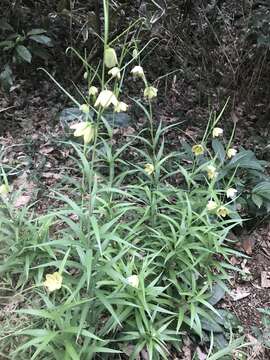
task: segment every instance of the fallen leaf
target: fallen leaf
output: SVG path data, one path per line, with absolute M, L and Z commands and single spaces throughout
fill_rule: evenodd
M 265 351 L 265 349 L 262 342 L 256 339 L 256 338 L 249 334 L 246 335 L 249 342 L 252 343 L 249 348 L 251 349 L 251 353 L 249 356 L 248 360 L 259 359 L 259 355 L 262 356 L 260 359 L 264 357 L 261 355 L 263 355 Z
M 250 292 L 249 292 L 244 289 L 238 287 L 237 289 L 231 291 L 230 294 L 231 297 L 233 301 L 237 301 L 247 297 L 250 295 Z
M 234 124 L 235 124 L 239 121 L 239 117 L 234 110 L 233 112 L 232 110 L 231 114 L 231 118 Z
M 261 286 L 264 288 L 270 288 L 270 272 L 266 271 L 262 271 L 264 272 L 261 272 Z
M 253 248 L 255 244 L 255 240 L 251 237 L 248 237 L 243 240 L 242 239 L 241 246 L 245 252 L 246 254 L 251 255 L 253 251 Z
M 60 174 L 51 172 L 46 172 L 42 174 L 42 177 L 44 178 L 48 178 L 57 179 L 55 180 L 61 179 L 62 176 Z
M 29 203 L 31 199 L 31 195 L 23 195 L 19 196 L 16 200 L 14 205 L 16 209 L 20 207 L 25 206 Z
M 50 146 L 42 146 L 39 151 L 39 153 L 44 154 L 42 155 L 46 155 L 54 151 L 55 149 L 54 147 Z

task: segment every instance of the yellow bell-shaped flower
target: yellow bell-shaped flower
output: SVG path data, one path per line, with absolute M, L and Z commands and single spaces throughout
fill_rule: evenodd
M 192 151 L 196 157 L 197 156 L 204 154 L 204 147 L 200 144 L 195 144 L 197 145 L 193 145 L 192 147 Z
M 218 173 L 216 170 L 216 168 L 212 165 L 208 165 L 206 168 L 208 178 L 211 180 L 217 177 Z
M 121 73 L 119 68 L 118 67 L 114 67 L 108 71 L 108 74 L 112 76 L 113 78 L 117 78 L 119 81 L 121 77 Z
M 128 105 L 126 103 L 122 102 L 118 102 L 114 109 L 115 111 L 115 112 L 119 113 L 120 112 L 126 112 L 128 108 Z
M 229 213 L 229 211 L 226 207 L 222 206 L 218 208 L 217 211 L 217 215 L 225 218 Z
M 228 149 L 227 154 L 228 158 L 230 159 L 236 155 L 237 151 L 237 150 L 233 148 L 229 148 L 231 149 Z
M 88 94 L 89 92 L 89 96 L 96 96 L 98 93 L 98 88 L 94 86 L 91 86 L 89 89 Z
M 144 97 L 149 100 L 153 99 L 153 98 L 157 97 L 157 95 L 158 89 L 152 86 L 149 86 L 145 88 L 144 93 Z
M 134 78 L 140 78 L 144 79 L 145 77 L 144 71 L 142 67 L 140 66 L 136 66 L 131 70 L 131 74 L 132 74 Z
M 223 135 L 223 129 L 218 127 L 215 127 L 212 132 L 213 139 L 214 138 L 215 138 L 219 137 Z
M 81 137 L 82 135 L 84 139 L 84 143 L 87 144 L 91 142 L 94 137 L 95 133 L 95 131 L 93 125 L 89 122 L 79 122 L 81 123 L 77 123 L 70 126 L 71 129 L 75 130 L 74 134 L 72 134 L 76 137 Z
M 234 199 L 236 197 L 237 191 L 236 189 L 232 188 L 228 188 L 226 192 L 226 194 L 227 198 Z
M 111 104 L 117 107 L 118 101 L 116 97 L 112 91 L 108 90 L 104 90 L 102 91 L 101 91 L 94 105 L 95 107 L 99 107 L 100 106 L 104 108 L 106 108 L 110 106 Z
M 43 283 L 44 287 L 50 292 L 52 292 L 61 288 L 63 279 L 59 272 L 55 272 L 52 274 L 48 274 L 46 275 L 46 279 Z
M 104 61 L 107 68 L 111 68 L 115 67 L 118 63 L 117 56 L 115 50 L 112 48 L 108 47 L 105 51 L 104 57 Z
M 130 276 L 126 279 L 128 284 L 133 287 L 136 288 L 140 287 L 139 286 L 139 277 L 136 275 L 132 275 Z
M 149 163 L 147 163 L 144 168 L 144 171 L 149 175 L 150 175 L 154 172 L 155 168 L 154 170 L 154 165 Z
M 217 207 L 218 206 L 216 202 L 212 200 L 210 200 L 209 202 L 208 200 L 207 206 L 207 210 L 210 211 L 215 210 Z

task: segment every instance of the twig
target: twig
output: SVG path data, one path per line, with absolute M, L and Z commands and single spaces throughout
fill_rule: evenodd
M 0 110 L 0 113 L 15 107 L 16 106 L 11 106 Z

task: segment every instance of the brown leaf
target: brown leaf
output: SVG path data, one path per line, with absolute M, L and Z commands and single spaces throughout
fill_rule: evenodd
M 261 286 L 264 288 L 270 288 L 270 272 L 268 271 L 264 271 L 262 272 L 261 273 Z
M 235 111 L 232 111 L 231 114 L 231 118 L 234 124 L 236 124 L 239 120 L 239 118 Z
M 255 240 L 251 237 L 245 237 L 247 238 L 243 239 L 241 245 L 246 254 L 250 255 L 252 254 L 255 243 Z
M 233 301 L 237 301 L 247 297 L 250 295 L 250 292 L 249 292 L 242 288 L 238 287 L 237 289 L 231 291 L 230 294 L 231 297 Z
M 40 148 L 39 153 L 44 154 L 42 155 L 46 155 L 54 151 L 55 149 L 54 147 L 50 146 L 44 146 Z
M 50 172 L 46 172 L 42 174 L 43 179 L 44 178 L 51 179 L 49 178 L 57 180 L 61 179 L 62 175 L 61 177 L 61 174 Z
M 22 195 L 18 197 L 15 202 L 14 206 L 17 208 L 24 206 L 25 206 L 29 203 L 31 199 L 31 195 Z

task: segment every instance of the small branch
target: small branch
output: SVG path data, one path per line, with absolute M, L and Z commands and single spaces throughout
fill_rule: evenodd
M 4 112 L 4 111 L 17 107 L 15 106 L 11 106 L 0 110 L 0 113 Z

